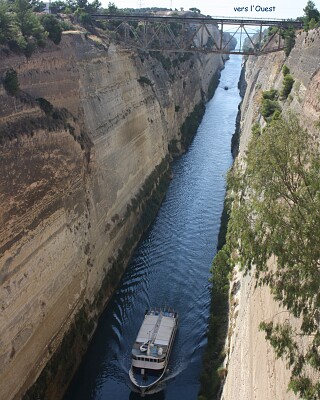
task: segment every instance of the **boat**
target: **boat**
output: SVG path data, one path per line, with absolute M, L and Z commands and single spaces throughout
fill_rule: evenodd
M 152 309 L 146 311 L 144 318 L 131 352 L 131 367 L 129 371 L 129 376 L 131 381 L 134 385 L 141 393 L 145 393 L 161 381 L 166 371 L 178 324 L 178 313 L 169 309 L 162 310 Z

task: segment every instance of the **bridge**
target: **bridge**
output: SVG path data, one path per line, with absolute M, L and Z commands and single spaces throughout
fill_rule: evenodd
M 285 50 L 284 32 L 290 28 L 300 29 L 304 26 L 302 22 L 277 19 L 225 18 L 227 17 L 179 16 L 174 15 L 166 16 L 155 15 L 117 14 L 112 15 L 92 14 L 92 19 L 98 21 L 111 32 L 113 39 L 129 47 L 133 47 L 145 51 L 187 52 L 194 52 L 225 54 L 260 55 Z M 268 36 L 264 34 L 264 30 L 272 26 L 272 33 Z M 235 48 L 235 37 L 239 43 Z

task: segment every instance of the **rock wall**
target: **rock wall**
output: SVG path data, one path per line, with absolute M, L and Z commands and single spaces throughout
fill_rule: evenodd
M 229 319 L 229 332 L 226 347 L 227 356 L 226 361 L 227 376 L 223 388 L 222 399 L 227 400 L 235 399 L 240 400 L 262 399 L 267 400 L 293 400 L 298 398 L 291 392 L 287 392 L 287 388 L 290 376 L 290 372 L 282 360 L 276 360 L 273 348 L 264 338 L 264 333 L 258 330 L 259 322 L 276 317 L 280 320 L 288 317 L 273 299 L 268 287 L 255 287 L 255 279 L 249 275 L 245 276 L 239 271 L 235 269 L 231 284 L 231 297 Z M 288 66 L 295 81 L 291 95 L 283 106 L 284 112 L 290 109 L 298 113 L 301 124 L 316 135 L 320 133 L 315 127 L 315 123 L 319 122 L 320 116 L 320 29 L 310 31 L 298 34 L 295 46 L 286 60 L 283 52 L 259 57 L 251 57 L 247 60 L 245 76 L 247 83 L 247 88 L 241 110 L 242 115 L 240 124 L 241 128 L 239 155 L 237 162 L 241 163 L 251 136 L 251 128 L 253 123 L 259 120 L 259 103 L 262 91 L 273 89 L 281 89 L 283 77 L 281 70 L 284 64 Z M 291 316 L 291 324 L 296 323 Z
M 105 37 L 99 37 L 73 31 L 65 33 L 59 46 L 49 44 L 27 59 L 1 48 L 0 76 L 4 76 L 7 70 L 14 68 L 18 75 L 21 91 L 15 96 L 9 96 L 0 84 L 0 164 L 2 173 L 0 179 L 0 309 L 0 399 L 20 398 L 37 379 L 41 384 L 33 386 L 35 390 L 27 393 L 26 398 L 60 398 L 73 373 L 91 335 L 98 317 L 121 274 L 133 248 L 149 221 L 145 221 L 148 210 L 147 203 L 166 183 L 162 180 L 168 172 L 168 144 L 174 140 L 179 151 L 181 138 L 180 126 L 198 103 L 204 102 L 212 79 L 223 66 L 222 56 L 167 57 L 177 60 L 174 66 L 164 66 L 161 59 L 116 47 Z M 158 205 L 161 198 L 159 194 L 156 199 Z

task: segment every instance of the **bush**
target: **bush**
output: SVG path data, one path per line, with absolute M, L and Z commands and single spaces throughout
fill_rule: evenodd
M 52 43 L 58 44 L 60 43 L 62 35 L 62 31 L 63 31 L 62 27 L 59 21 L 52 15 L 45 15 L 41 17 L 41 23 L 44 28 L 48 33 L 48 38 L 54 42 Z
M 276 100 L 277 100 L 278 96 L 278 91 L 273 89 L 269 91 L 264 91 L 262 95 L 263 97 L 263 99 Z
M 263 99 L 262 104 L 260 110 L 261 113 L 264 118 L 267 119 L 273 116 L 273 115 L 276 111 L 280 111 L 281 113 L 281 108 L 277 101 L 273 100 L 265 99 Z
M 283 76 L 285 76 L 289 74 L 290 72 L 289 68 L 285 65 L 284 65 L 282 69 Z
M 17 27 L 14 20 L 14 16 L 9 11 L 9 3 L 2 0 L 0 0 L 0 44 L 5 44 L 7 43 L 15 37 L 17 29 Z
M 295 44 L 295 35 L 293 32 L 292 34 L 290 30 L 289 29 L 289 33 L 285 35 L 285 53 L 286 57 L 288 57 Z
M 10 68 L 12 69 L 7 70 L 5 76 L 3 80 L 3 84 L 6 91 L 9 95 L 14 96 L 19 92 L 19 83 L 17 73 L 14 69 Z
M 294 83 L 294 79 L 290 74 L 286 74 L 283 81 L 283 86 L 281 92 L 281 98 L 283 99 L 287 99 L 287 98 L 290 93 Z

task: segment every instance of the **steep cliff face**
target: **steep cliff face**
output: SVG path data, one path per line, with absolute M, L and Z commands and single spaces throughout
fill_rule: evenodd
M 259 331 L 258 326 L 261 321 L 277 320 L 282 321 L 289 316 L 273 299 L 269 287 L 256 287 L 256 282 L 253 276 L 249 275 L 245 276 L 236 269 L 231 283 L 231 296 L 229 320 L 229 332 L 226 349 L 227 353 L 226 363 L 227 375 L 223 389 L 222 400 L 237 399 L 242 400 L 257 399 L 272 400 L 277 399 L 281 400 L 288 399 L 292 400 L 297 398 L 293 393 L 288 391 L 290 373 L 284 361 L 276 360 L 274 350 L 266 341 L 264 332 Z M 247 60 L 245 77 L 247 82 L 247 88 L 241 110 L 242 115 L 241 122 L 240 151 L 237 163 L 241 163 L 250 139 L 252 126 L 259 118 L 259 107 L 262 91 L 273 89 L 281 90 L 283 78 L 281 70 L 284 64 L 288 66 L 295 81 L 290 97 L 283 105 L 284 111 L 291 109 L 298 113 L 300 122 L 304 126 L 315 135 L 319 135 L 319 131 L 315 127 L 320 117 L 319 79 L 320 75 L 320 29 L 298 34 L 295 46 L 286 60 L 284 53 L 276 53 L 257 58 L 251 57 Z M 293 326 L 299 322 L 292 317 L 289 317 Z M 275 261 L 270 259 L 270 269 Z
M 79 32 L 64 33 L 60 46 L 50 45 L 36 53 L 29 59 L 2 51 L 0 76 L 11 68 L 17 71 L 21 91 L 13 98 L 0 85 L 0 163 L 2 172 L 0 180 L 1 216 L 0 239 L 0 399 L 20 398 L 34 382 L 47 364 L 34 395 L 40 398 L 59 398 L 72 374 L 94 328 L 97 318 L 122 272 L 134 246 L 150 220 L 148 201 L 152 203 L 153 213 L 159 203 L 168 173 L 168 144 L 174 140 L 179 151 L 181 138 L 180 126 L 198 103 L 205 100 L 212 79 L 224 65 L 221 56 L 195 56 L 178 59 L 174 67 L 165 67 L 157 57 L 139 54 L 117 47 L 104 38 L 92 36 Z

